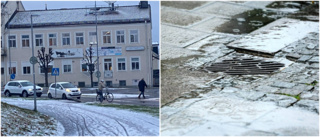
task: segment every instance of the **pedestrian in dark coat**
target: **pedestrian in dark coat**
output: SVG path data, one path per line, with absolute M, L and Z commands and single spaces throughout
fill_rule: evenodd
M 144 92 L 146 86 L 147 88 L 147 85 L 143 78 L 139 81 L 138 85 L 139 89 L 140 92 L 141 90 L 141 92 L 138 97 L 140 100 L 140 96 L 143 95 L 144 100 L 145 99 Z

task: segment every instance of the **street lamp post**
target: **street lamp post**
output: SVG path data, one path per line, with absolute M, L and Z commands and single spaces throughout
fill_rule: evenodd
M 97 52 L 97 73 L 100 73 L 99 68 L 99 60 L 98 45 L 98 40 L 97 25 L 97 14 L 96 1 L 95 2 L 95 17 L 96 31 L 96 38 Z M 98 75 L 97 74 L 98 82 L 100 81 L 100 76 Z
M 33 59 L 30 59 L 31 63 L 33 64 L 33 84 L 35 85 L 33 85 L 34 101 L 34 111 L 37 111 L 36 100 L 36 92 L 35 77 L 35 63 L 38 61 L 31 61 Z M 40 16 L 38 15 L 32 15 L 30 16 L 31 18 L 31 37 L 32 41 L 31 39 L 32 43 L 32 57 L 30 58 L 36 59 L 34 55 L 34 48 L 33 33 L 33 21 L 32 17 L 35 16 Z

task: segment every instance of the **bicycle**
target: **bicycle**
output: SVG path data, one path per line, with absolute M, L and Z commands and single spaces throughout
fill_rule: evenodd
M 110 103 L 113 101 L 114 97 L 112 93 L 108 92 L 107 88 L 106 91 L 105 95 L 104 93 L 103 99 L 100 98 L 100 94 L 99 91 L 100 93 L 99 89 L 96 89 L 97 96 L 96 97 L 96 101 L 100 101 L 101 104 L 103 101 L 104 100 L 106 100 Z

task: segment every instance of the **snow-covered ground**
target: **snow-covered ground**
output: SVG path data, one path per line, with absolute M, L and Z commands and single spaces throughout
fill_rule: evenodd
M 159 118 L 146 113 L 137 112 L 107 107 L 100 107 L 92 105 L 88 105 L 81 103 L 75 103 L 74 101 L 64 100 L 37 100 L 37 107 L 38 111 L 42 113 L 50 116 L 58 120 L 63 126 L 65 130 L 62 136 L 159 136 Z M 34 106 L 33 104 L 33 100 L 27 100 L 19 98 L 1 98 L 3 102 L 32 110 Z
M 24 109 L 4 103 L 1 103 L 1 136 L 43 136 L 56 135 L 60 136 L 63 135 L 64 129 L 60 122 L 59 122 L 55 119 L 46 115 L 30 110 Z
M 294 42 L 304 37 L 309 33 L 314 31 L 315 30 L 319 30 L 319 22 L 302 21 L 294 19 L 282 18 L 259 29 L 258 30 L 253 32 L 239 40 L 233 42 L 228 45 L 231 47 L 240 48 L 269 53 L 273 53 L 277 52 L 288 45 L 289 44 Z
M 205 97 L 186 100 L 181 100 L 171 105 L 162 108 L 161 123 L 161 134 L 165 136 L 179 135 L 181 136 L 185 135 L 192 136 L 207 136 L 205 135 L 214 136 L 235 136 L 239 135 L 244 136 L 248 135 L 273 136 L 277 135 L 282 136 L 282 135 L 291 136 L 314 136 L 319 135 L 319 115 L 315 113 L 295 108 L 284 108 L 275 106 L 273 103 L 267 102 L 259 102 L 247 101 L 230 94 L 215 94 L 211 94 L 207 94 L 203 96 Z

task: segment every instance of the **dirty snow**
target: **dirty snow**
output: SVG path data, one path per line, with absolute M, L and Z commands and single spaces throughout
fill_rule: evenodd
M 150 115 L 145 113 L 137 112 L 126 110 L 122 110 L 114 108 L 106 107 L 100 107 L 92 105 L 86 105 L 82 103 L 75 103 L 74 101 L 66 100 L 38 100 L 37 103 L 38 111 L 42 113 L 50 116 L 58 120 L 63 126 L 65 130 L 63 136 L 159 136 L 159 118 Z M 33 100 L 29 100 L 9 98 L 2 98 L 2 101 L 10 104 L 29 109 L 33 109 Z

